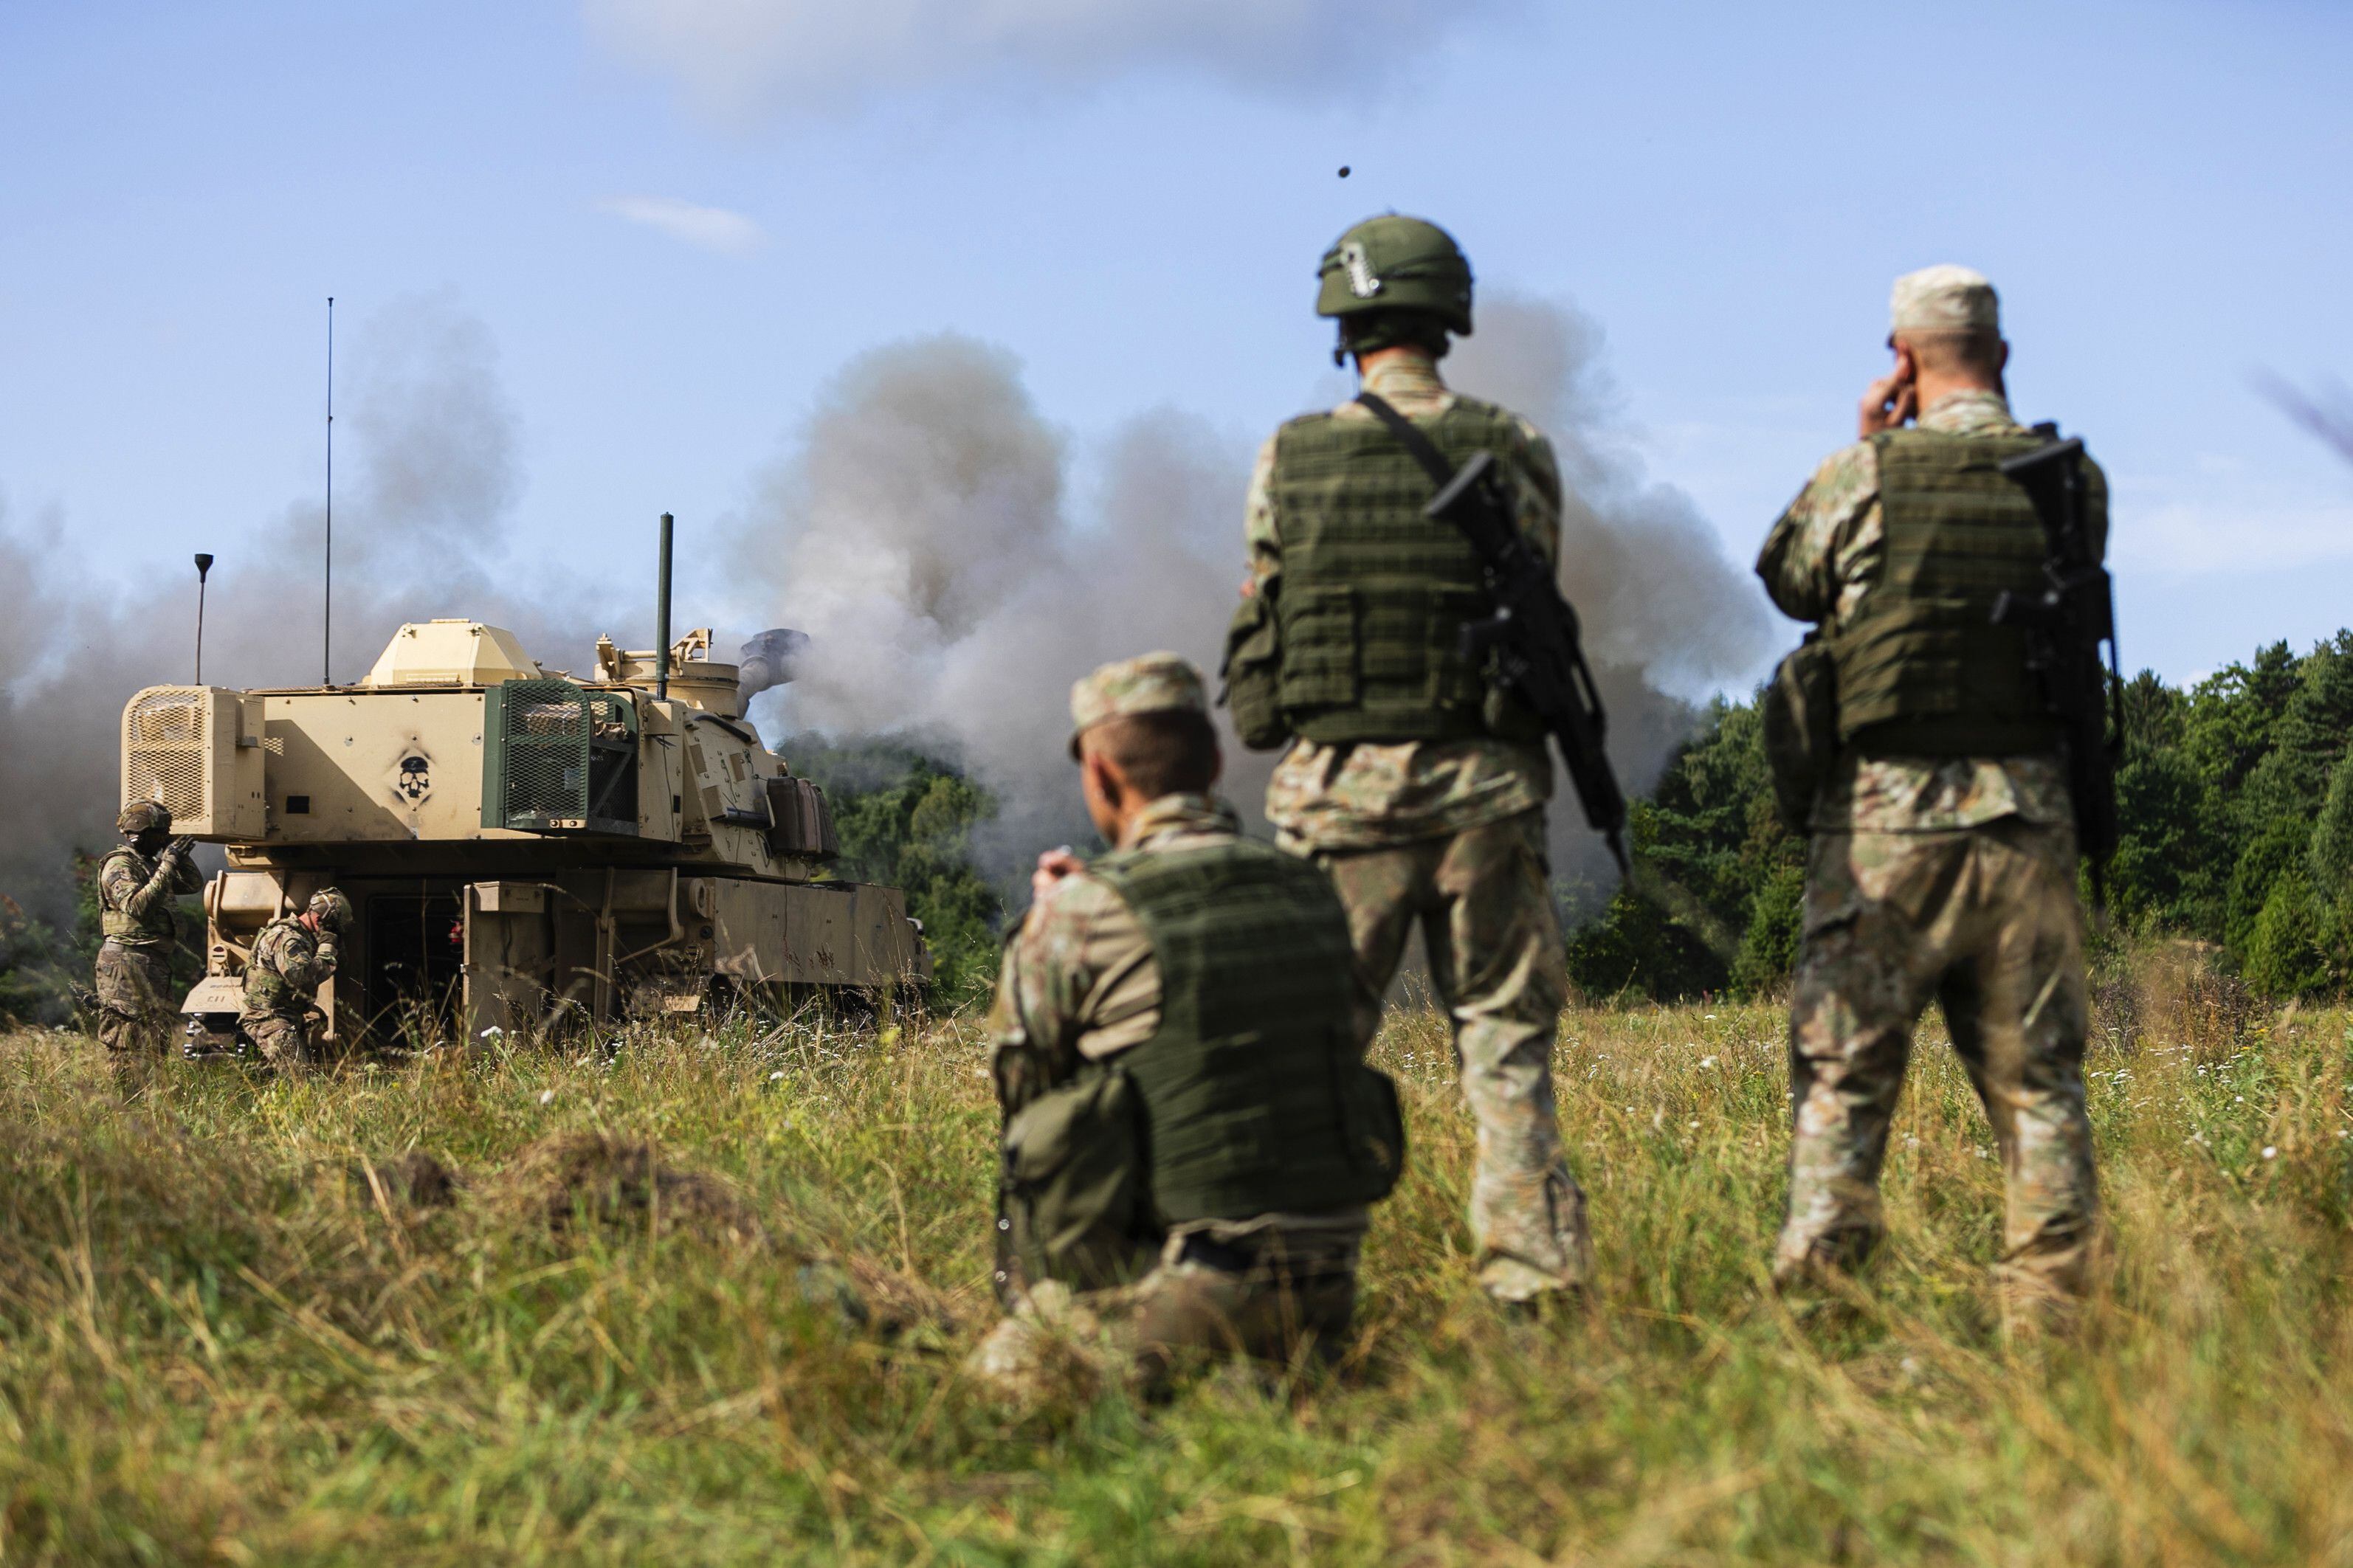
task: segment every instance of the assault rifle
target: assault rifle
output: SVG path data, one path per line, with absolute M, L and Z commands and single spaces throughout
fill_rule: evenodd
M 2027 637 L 2029 665 L 2039 679 L 2046 707 L 2062 730 L 2079 848 L 2089 868 L 2094 908 L 2105 908 L 2105 870 L 2119 839 L 2115 775 L 2125 736 L 2121 675 L 2117 658 L 2111 579 L 2088 532 L 2082 439 L 2058 439 L 2054 424 L 2035 426 L 2049 444 L 2000 463 L 2000 471 L 2026 489 L 2046 536 L 2045 584 L 2038 594 L 2002 593 L 1991 611 L 1994 624 L 2020 627 Z
M 1497 679 L 1539 717 L 1556 743 L 1588 823 L 1605 840 L 1623 876 L 1630 868 L 1624 842 L 1627 805 L 1604 749 L 1607 714 L 1580 645 L 1579 618 L 1560 591 L 1554 573 L 1518 529 L 1493 453 L 1478 451 L 1456 471 L 1427 437 L 1378 395 L 1366 392 L 1356 399 L 1388 428 L 1440 488 L 1424 514 L 1460 529 L 1480 559 L 1486 586 L 1496 607 L 1492 617 L 1461 627 L 1460 652 L 1474 667 L 1493 659 Z

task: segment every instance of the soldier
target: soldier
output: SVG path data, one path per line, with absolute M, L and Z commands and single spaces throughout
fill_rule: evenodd
M 301 915 L 276 918 L 259 934 L 245 972 L 240 1026 L 268 1062 L 283 1069 L 297 1069 L 313 1056 L 314 993 L 336 973 L 340 942 L 352 922 L 353 906 L 338 889 L 328 888 L 313 895 Z
M 99 1037 L 119 1064 L 167 1052 L 175 1012 L 171 997 L 170 960 L 177 942 L 174 900 L 197 889 L 201 882 L 192 857 L 193 839 L 171 837 L 172 814 L 159 801 L 132 803 L 116 818 L 123 843 L 107 854 L 96 876 L 103 940 L 95 963 L 94 984 L 100 1004 Z
M 1360 1059 L 1377 1012 L 1356 985 L 1345 918 L 1325 878 L 1303 861 L 1240 837 L 1235 816 L 1209 794 L 1221 764 L 1199 674 L 1176 654 L 1157 653 L 1103 667 L 1073 688 L 1073 749 L 1090 816 L 1113 852 L 1083 866 L 1064 850 L 1040 857 L 1031 908 L 1008 942 L 989 1026 L 1004 1126 L 999 1289 L 1015 1310 L 973 1354 L 972 1371 L 1009 1392 L 1027 1395 L 1054 1366 L 1058 1346 L 1156 1385 L 1188 1351 L 1288 1355 L 1308 1342 L 1328 1355 L 1350 1322 L 1366 1205 L 1388 1193 L 1403 1160 L 1394 1087 Z
M 1567 986 L 1564 941 L 1549 889 L 1544 813 L 1553 779 L 1541 724 L 1458 650 L 1461 626 L 1490 610 L 1476 554 L 1456 529 L 1422 514 L 1434 487 L 1406 448 L 1360 401 L 1287 422 L 1261 450 L 1246 508 L 1249 571 L 1227 646 L 1227 690 L 1243 742 L 1260 750 L 1291 742 L 1270 784 L 1265 808 L 1282 846 L 1324 868 L 1346 907 L 1362 981 L 1377 996 L 1393 979 L 1412 926 L 1421 926 L 1435 988 L 1450 1013 L 1462 1085 L 1479 1130 L 1471 1218 L 1483 1288 L 1508 1304 L 1585 1291 L 1592 1274 L 1583 1194 L 1567 1168 L 1558 1134 L 1549 1062 Z M 1452 334 L 1472 331 L 1470 266 L 1449 235 L 1428 222 L 1392 215 L 1351 227 L 1323 258 L 1317 313 L 1338 321 L 1338 357 L 1354 355 L 1364 393 L 1384 399 L 1458 465 L 1482 447 L 1499 458 L 1522 529 L 1549 563 L 1557 557 L 1560 479 L 1547 438 L 1506 409 L 1450 392 L 1438 372 Z
M 1917 1016 L 1935 998 L 1993 1126 L 2008 1189 L 1998 1284 L 2007 1310 L 2063 1301 L 2082 1292 L 2096 1216 L 2096 1187 L 2082 1071 L 2087 1007 L 2073 816 L 2057 730 L 2041 699 L 2020 630 L 1991 624 L 1992 603 L 2004 589 L 2039 592 L 2046 541 L 2026 493 L 1995 465 L 2043 444 L 2010 415 L 1996 291 L 1978 272 L 1943 265 L 1901 277 L 1893 289 L 1892 373 L 1870 384 L 1861 405 L 1860 441 L 1827 459 L 1771 531 L 1757 568 L 1775 602 L 1792 617 L 1819 623 L 1836 687 L 1836 753 L 1814 797 L 1802 942 L 1792 993 L 1792 1183 L 1774 1272 L 1786 1287 L 1861 1261 L 1883 1232 L 1877 1182 Z M 2087 461 L 2088 524 L 2095 551 L 2105 544 L 2105 487 Z

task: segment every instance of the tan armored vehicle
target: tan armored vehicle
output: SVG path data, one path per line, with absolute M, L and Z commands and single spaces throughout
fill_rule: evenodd
M 192 1049 L 232 1045 L 244 963 L 263 924 L 330 884 L 343 889 L 357 910 L 338 974 L 319 996 L 335 1038 L 389 1037 L 413 1027 L 485 1033 L 704 1008 L 718 998 L 821 988 L 888 988 L 929 977 L 932 960 L 898 890 L 832 879 L 835 834 L 824 795 L 769 751 L 744 718 L 738 666 L 711 661 L 709 631 L 692 632 L 660 657 L 598 641 L 591 677 L 543 669 L 506 630 L 462 619 L 405 625 L 357 685 L 245 691 L 207 686 L 153 687 L 136 693 L 123 711 L 123 798 L 159 798 L 173 813 L 174 831 L 227 846 L 229 867 L 205 888 L 206 977 L 185 1001 Z

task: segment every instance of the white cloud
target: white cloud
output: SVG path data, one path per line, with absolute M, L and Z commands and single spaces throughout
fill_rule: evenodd
M 1425 58 L 1449 34 L 1493 16 L 1525 10 L 1528 0 L 582 0 L 589 26 L 614 52 L 673 79 L 698 107 L 737 121 L 765 111 L 835 108 L 905 88 L 992 79 L 1092 85 L 1141 68 L 1173 64 L 1247 87 L 1329 97 Z
M 644 224 L 696 247 L 733 256 L 746 255 L 765 243 L 765 234 L 751 217 L 725 209 L 697 205 L 675 198 L 646 195 L 624 195 L 606 198 L 598 204 L 600 210 L 632 222 Z

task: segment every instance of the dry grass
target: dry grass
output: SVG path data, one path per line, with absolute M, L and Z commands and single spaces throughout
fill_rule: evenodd
M 1288 1384 L 1232 1369 L 1149 1411 L 1120 1399 L 1016 1418 L 961 1383 L 955 1359 L 985 1326 L 992 1113 L 976 1033 L 957 1020 L 841 1034 L 815 1024 L 621 1041 L 619 1050 L 445 1054 L 280 1084 L 227 1068 L 174 1070 L 128 1105 L 85 1041 L 32 1035 L 0 1042 L 0 1562 L 318 1561 L 1592 1562 L 2353 1563 L 2353 1144 L 2345 1015 L 2266 1016 L 2164 952 L 2105 990 L 2093 1092 L 2112 1220 L 2113 1273 L 2075 1342 L 2006 1347 L 1982 1276 L 1994 1242 L 1999 1175 L 1964 1079 L 1928 1032 L 1897 1131 L 1888 1186 L 1894 1240 L 1849 1318 L 1794 1322 L 1759 1286 L 1783 1182 L 1781 1027 L 1767 1008 L 1573 1013 L 1558 1052 L 1564 1125 L 1592 1201 L 1604 1282 L 1593 1319 L 1520 1326 L 1494 1315 L 1472 1288 L 1461 1214 L 1470 1139 L 1437 1019 L 1400 1014 L 1380 1048 L 1405 1088 L 1417 1142 L 1412 1175 L 1376 1224 L 1353 1371 Z

